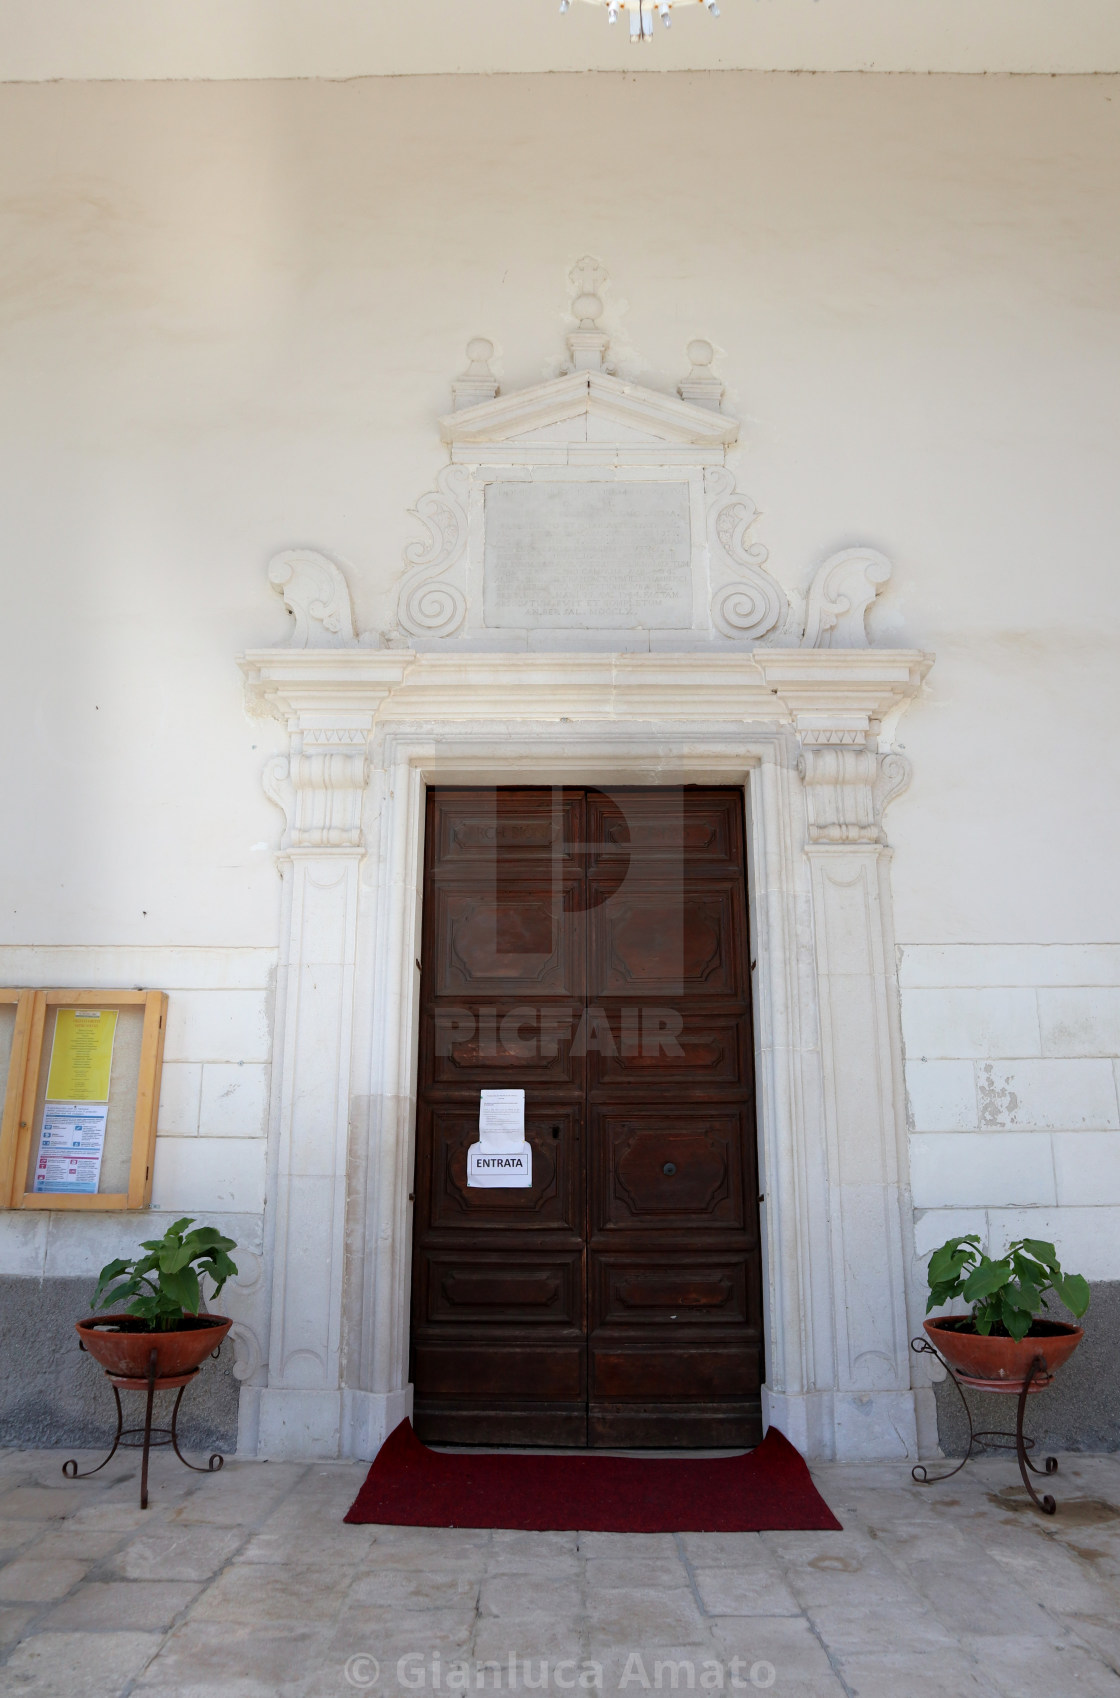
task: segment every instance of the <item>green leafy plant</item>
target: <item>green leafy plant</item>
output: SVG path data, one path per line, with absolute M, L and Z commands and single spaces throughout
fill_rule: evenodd
M 136 1260 L 115 1259 L 102 1268 L 93 1297 L 93 1309 L 105 1309 L 131 1298 L 125 1313 L 147 1322 L 151 1331 L 170 1331 L 182 1326 L 185 1318 L 197 1316 L 202 1304 L 201 1277 L 207 1277 L 213 1282 L 215 1299 L 228 1279 L 239 1271 L 227 1253 L 236 1247 L 235 1241 L 221 1235 L 215 1227 L 203 1226 L 187 1231 L 194 1224 L 191 1216 L 174 1221 L 161 1239 L 142 1242 L 141 1248 L 150 1253 Z
M 979 1234 L 950 1239 L 931 1254 L 928 1271 L 930 1291 L 926 1314 L 937 1305 L 959 1296 L 972 1305 L 972 1319 L 977 1333 L 1022 1339 L 1028 1333 L 1033 1319 L 1048 1306 L 1043 1294 L 1051 1290 L 1078 1319 L 1086 1312 L 1090 1301 L 1090 1286 L 1082 1276 L 1063 1274 L 1053 1243 L 1026 1238 L 1009 1244 L 1002 1258 L 995 1261 L 981 1251 Z

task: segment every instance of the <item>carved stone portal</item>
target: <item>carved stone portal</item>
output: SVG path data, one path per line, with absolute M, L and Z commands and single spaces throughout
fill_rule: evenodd
M 567 335 L 570 363 L 559 378 L 501 397 L 489 364 L 494 345 L 481 337 L 468 343 L 468 371 L 453 384 L 455 407 L 440 423 L 452 460 L 412 511 L 428 534 L 407 546 L 393 641 L 424 649 L 571 650 L 578 632 L 589 649 L 677 651 L 750 645 L 865 646 L 864 613 L 890 574 L 889 562 L 873 550 L 847 550 L 824 563 L 810 589 L 805 633 L 779 581 L 767 570 L 767 548 L 748 538 L 758 511 L 726 465 L 727 449 L 739 439 L 739 423 L 721 410 L 722 384 L 712 371 L 713 347 L 699 338 L 688 344 L 689 371 L 673 396 L 620 379 L 606 362 L 610 339 L 599 323 L 607 273 L 588 255 L 572 271 L 574 329 Z

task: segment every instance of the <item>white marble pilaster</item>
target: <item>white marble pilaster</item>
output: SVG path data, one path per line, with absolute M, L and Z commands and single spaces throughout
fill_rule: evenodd
M 341 1354 L 346 1187 L 359 869 L 364 850 L 360 819 L 367 774 L 366 742 L 372 716 L 368 713 L 300 714 L 291 730 L 291 755 L 271 766 L 265 786 L 288 817 L 279 860 L 284 883 L 282 963 L 278 982 L 275 1157 L 271 1207 L 273 1284 L 268 1380 L 259 1397 L 258 1449 L 263 1457 L 339 1455 L 343 1420 Z

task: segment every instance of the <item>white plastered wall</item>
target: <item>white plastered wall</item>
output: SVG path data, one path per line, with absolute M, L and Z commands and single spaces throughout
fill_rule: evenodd
M 708 335 L 743 437 L 731 456 L 777 577 L 794 589 L 837 547 L 872 542 L 896 567 L 870 621 L 877 643 L 936 651 L 939 665 L 899 730 L 915 779 L 889 815 L 920 1244 L 926 1247 L 961 1220 L 998 1233 L 1026 1218 L 1095 1279 L 1120 1278 L 1120 1145 L 1113 1073 L 1120 899 L 1113 871 L 1116 796 L 1117 234 L 1113 186 L 1120 104 L 1116 79 L 697 76 L 413 79 L 353 83 L 0 87 L 0 330 L 4 556 L 5 793 L 15 804 L 3 844 L 2 969 L 8 983 L 161 984 L 187 1036 L 170 1049 L 155 1180 L 162 1210 L 238 1214 L 245 1242 L 262 1245 L 264 1014 L 217 1013 L 243 994 L 263 1012 L 279 941 L 278 816 L 258 787 L 283 727 L 246 717 L 234 655 L 282 637 L 288 621 L 263 572 L 277 547 L 312 543 L 344 562 L 362 629 L 390 624 L 412 504 L 443 461 L 435 427 L 469 335 L 493 337 L 502 385 L 518 387 L 554 373 L 563 347 L 568 266 L 590 249 L 610 267 L 605 319 L 622 373 L 672 391 L 689 337 Z M 8 1272 L 95 1271 L 134 1223 L 0 1220 L 0 1254 Z

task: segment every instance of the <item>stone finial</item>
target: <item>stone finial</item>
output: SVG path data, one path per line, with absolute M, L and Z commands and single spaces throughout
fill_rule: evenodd
M 678 392 L 683 400 L 719 411 L 725 387 L 711 370 L 714 351 L 712 344 L 704 339 L 696 339 L 689 342 L 686 349 L 686 355 L 690 362 L 691 368 L 687 376 L 678 386 Z
M 336 563 L 314 550 L 296 549 L 277 554 L 269 563 L 268 579 L 294 617 L 294 626 L 285 646 L 296 648 L 332 648 L 356 646 L 358 640 L 355 633 L 349 593 L 345 578 Z
M 880 552 L 868 547 L 846 549 L 830 557 L 815 574 L 808 592 L 806 626 L 801 646 L 808 648 L 867 648 L 866 614 L 882 587 L 891 577 L 891 564 Z
M 457 411 L 496 398 L 499 391 L 499 385 L 490 368 L 490 361 L 495 353 L 494 344 L 486 338 L 476 337 L 467 343 L 466 352 L 469 364 L 466 371 L 452 382 L 453 410 Z
M 570 309 L 578 321 L 578 328 L 567 337 L 573 370 L 605 370 L 604 356 L 609 345 L 609 336 L 596 323 L 603 311 L 601 291 L 608 279 L 608 273 L 593 256 L 583 256 L 571 270 L 569 279 L 575 293 Z

